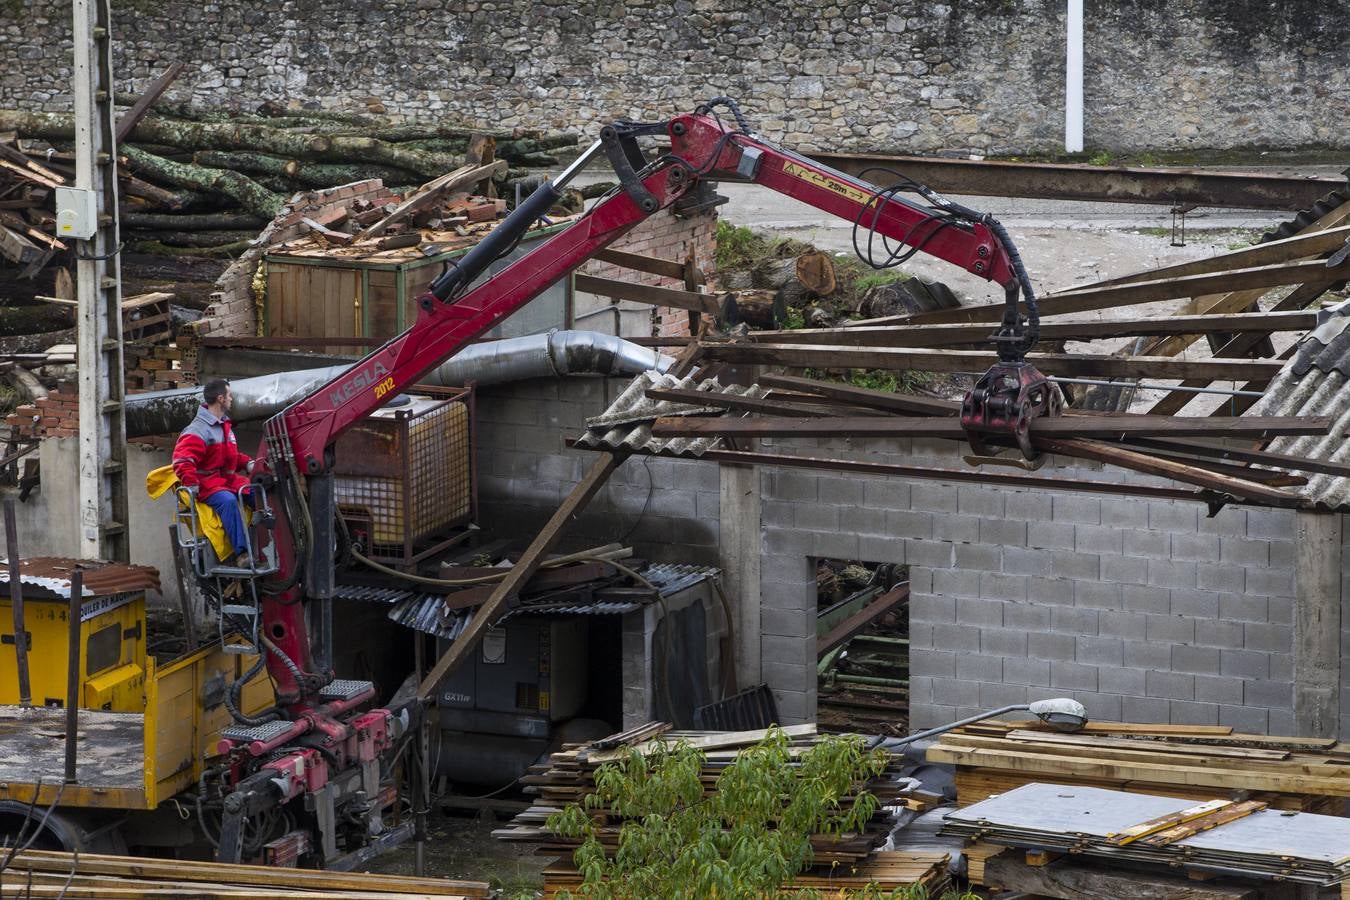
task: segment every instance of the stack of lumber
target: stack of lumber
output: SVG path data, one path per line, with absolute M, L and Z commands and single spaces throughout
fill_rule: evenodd
M 875 851 L 857 864 L 829 871 L 822 869 L 820 874 L 803 873 L 781 891 L 781 897 L 796 897 L 800 891 L 813 890 L 830 897 L 847 896 L 872 891 L 869 896 L 890 896 L 891 892 L 920 887 L 927 897 L 941 897 L 951 886 L 948 870 L 950 859 L 948 854 L 935 851 Z M 563 891 L 574 893 L 583 881 L 581 874 L 567 859 L 557 859 L 544 870 L 545 885 L 542 895 L 546 900 L 556 897 Z
M 158 896 L 191 898 L 264 897 L 286 900 L 385 900 L 483 898 L 491 896 L 490 886 L 484 882 L 297 869 L 284 867 L 231 864 L 43 851 L 26 851 L 16 855 L 5 871 L 0 897 L 81 898 L 88 900 Z
M 1261 801 L 1214 801 L 1195 805 L 1193 801 L 1085 787 L 1033 783 L 947 815 L 941 833 L 979 839 L 990 844 L 1034 849 L 1049 854 L 1072 853 L 1113 863 L 1138 863 L 1166 869 L 1186 868 L 1232 875 L 1285 880 L 1325 886 L 1343 883 L 1350 875 L 1350 821 L 1342 817 L 1271 810 Z
M 552 813 L 595 792 L 595 772 L 602 764 L 622 759 L 633 749 L 643 754 L 653 753 L 682 741 L 702 751 L 706 757 L 701 776 L 706 792 L 711 793 L 722 770 L 733 762 L 740 751 L 761 741 L 767 731 L 717 732 L 673 731 L 663 723 L 650 724 L 588 745 L 570 745 L 550 756 L 547 763 L 536 765 L 521 780 L 527 793 L 535 795 L 533 806 L 493 833 L 498 839 L 536 844 L 540 853 L 562 855 L 568 860 L 579 841 L 564 838 L 548 830 L 545 822 Z M 876 849 L 888 835 L 891 816 L 884 807 L 906 803 L 897 757 L 884 772 L 860 787 L 879 799 L 879 809 L 861 833 L 812 836 L 813 865 L 802 877 L 814 880 L 857 870 L 860 878 L 873 870 L 886 878 L 928 878 L 927 868 L 916 872 L 914 860 L 905 861 L 899 856 L 876 857 Z M 599 838 L 608 851 L 614 851 L 623 821 L 610 810 L 598 809 L 587 811 L 600 823 Z M 794 758 L 817 742 L 816 727 L 810 724 L 785 727 Z M 551 879 L 545 891 L 567 889 L 570 870 L 561 862 L 555 868 L 561 879 L 555 884 Z M 934 856 L 925 865 L 945 870 Z M 840 805 L 846 807 L 853 798 L 843 798 Z
M 1194 800 L 1226 799 L 1237 794 L 1281 810 L 1328 812 L 1338 810 L 1344 797 L 1350 796 L 1350 746 L 1328 739 L 1269 736 L 1234 733 L 1228 726 L 1142 725 L 1119 723 L 1091 723 L 1077 734 L 1061 734 L 1028 722 L 988 722 L 966 727 L 943 736 L 928 750 L 927 761 L 956 765 L 957 804 L 963 808 L 1029 783 L 1049 781 Z

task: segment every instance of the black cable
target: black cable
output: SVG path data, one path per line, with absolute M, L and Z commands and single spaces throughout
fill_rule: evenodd
M 736 100 L 728 96 L 718 96 L 697 107 L 695 112 L 699 114 L 712 114 L 716 117 L 714 109 L 719 106 L 727 108 L 736 120 L 739 130 L 743 133 L 750 135 L 751 131 L 748 121 L 743 114 Z

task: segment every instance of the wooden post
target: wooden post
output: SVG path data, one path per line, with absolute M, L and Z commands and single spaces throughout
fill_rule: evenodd
M 69 610 L 68 674 L 66 700 L 65 772 L 65 783 L 76 784 L 77 742 L 79 722 L 80 638 L 83 586 L 81 569 L 77 567 L 71 572 Z
M 4 518 L 10 577 L 10 592 L 15 642 L 15 649 L 18 677 L 19 702 L 22 707 L 31 706 L 31 692 L 27 638 L 22 591 L 19 553 L 16 529 L 16 518 L 13 498 L 6 498 L 4 502 Z

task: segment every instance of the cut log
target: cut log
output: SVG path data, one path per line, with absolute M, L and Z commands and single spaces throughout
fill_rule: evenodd
M 261 229 L 268 221 L 249 213 L 162 214 L 129 212 L 121 215 L 121 223 L 127 228 L 142 228 L 197 231 L 202 230 L 230 230 Z
M 331 187 L 369 179 L 379 179 L 386 185 L 402 185 L 419 180 L 420 175 L 402 169 L 358 162 L 350 164 L 316 162 L 305 160 L 289 159 L 258 153 L 215 151 L 198 151 L 194 156 L 194 163 L 201 165 L 284 178 L 302 187 Z
M 124 236 L 132 240 L 158 242 L 169 246 L 191 248 L 208 248 L 250 241 L 257 237 L 258 233 L 257 229 L 235 230 L 163 230 L 138 228 L 127 232 Z
M 771 258 L 760 261 L 755 265 L 752 271 L 753 284 L 755 288 L 775 290 L 781 289 L 790 281 L 796 280 L 796 258 L 783 259 Z
M 294 178 L 301 167 L 299 161 L 256 152 L 204 150 L 193 154 L 193 163 L 199 166 L 234 170 L 244 172 Z
M 36 306 L 0 307 L 0 336 L 26 335 L 42 332 L 50 332 L 71 327 L 74 322 L 74 312 L 73 308 L 55 304 L 44 304 Z
M 26 369 L 16 364 L 7 374 L 26 403 L 35 403 L 48 399 L 48 391 L 36 377 Z
M 727 293 L 723 301 L 724 307 L 728 301 L 734 302 L 736 310 L 736 322 L 744 323 L 756 328 L 771 329 L 779 327 L 786 319 L 787 309 L 776 291 L 751 289 Z
M 20 333 L 15 335 L 0 337 L 0 356 L 39 353 L 45 352 L 48 348 L 65 343 L 74 343 L 76 339 L 76 330 L 73 327 L 53 332 Z
M 200 191 L 223 193 L 239 202 L 248 212 L 270 221 L 285 204 L 285 198 L 237 172 L 176 163 L 131 147 L 124 147 L 123 151 L 134 168 L 143 174 L 178 186 Z
M 170 256 L 186 255 L 191 256 L 202 256 L 218 258 L 235 258 L 252 247 L 251 241 L 239 241 L 219 246 L 209 247 L 172 247 L 158 241 L 147 240 L 128 242 L 128 249 L 134 252 L 148 254 Z
M 795 267 L 795 277 L 808 290 L 821 297 L 829 296 L 837 289 L 833 262 L 829 255 L 819 252 L 808 252 L 797 257 Z

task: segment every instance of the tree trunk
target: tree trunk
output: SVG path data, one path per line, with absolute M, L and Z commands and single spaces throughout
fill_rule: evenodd
M 834 265 L 829 255 L 819 252 L 811 252 L 798 255 L 795 264 L 795 276 L 808 290 L 821 297 L 830 296 L 836 289 Z
M 762 260 L 753 267 L 753 283 L 756 288 L 775 290 L 783 288 L 789 281 L 796 280 L 796 257 L 785 259 L 773 258 Z
M 759 329 L 771 329 L 778 328 L 786 318 L 786 308 L 779 299 L 777 291 L 751 289 L 733 292 L 727 295 L 735 301 L 738 321 Z
M 122 225 L 129 228 L 167 229 L 177 231 L 261 229 L 269 220 L 247 213 L 160 214 L 128 212 L 122 214 L 120 218 Z
M 237 151 L 225 151 L 203 150 L 193 154 L 192 162 L 199 166 L 294 178 L 300 167 L 300 163 L 296 160 L 282 158 L 260 153 Z
M 213 230 L 191 231 L 138 229 L 129 229 L 123 236 L 133 241 L 153 241 L 176 247 L 215 247 L 249 241 L 257 237 L 258 233 L 257 229 L 239 230 Z
M 216 247 L 179 247 L 169 246 L 157 241 L 135 241 L 129 243 L 128 249 L 138 253 L 152 254 L 168 256 L 198 256 L 234 259 L 252 247 L 250 241 L 240 241 Z
M 123 151 L 132 165 L 143 174 L 178 186 L 200 191 L 223 193 L 238 201 L 246 210 L 269 222 L 285 204 L 285 198 L 269 190 L 238 172 L 180 164 L 148 154 L 133 147 L 124 147 Z
M 60 344 L 76 343 L 76 331 L 73 327 L 57 331 L 47 332 L 21 333 L 0 338 L 0 355 L 37 353 L 44 352 L 51 347 Z M 6 309 L 0 306 L 0 310 Z
M 9 307 L 0 305 L 0 336 L 26 335 L 41 332 L 47 332 L 70 327 L 74 321 L 74 308 L 50 303 L 41 305 Z

